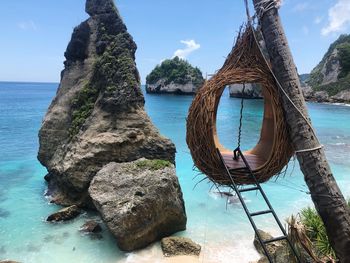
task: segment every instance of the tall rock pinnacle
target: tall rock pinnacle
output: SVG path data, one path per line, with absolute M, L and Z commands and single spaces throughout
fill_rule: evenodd
M 86 3 L 86 12 L 91 16 L 97 15 L 101 14 L 112 13 L 116 11 L 116 8 L 113 0 L 87 0 Z
M 105 165 L 112 161 L 117 163 L 134 161 L 140 158 L 167 160 L 174 164 L 175 152 L 175 146 L 170 140 L 161 136 L 151 122 L 144 109 L 144 98 L 141 91 L 139 74 L 135 62 L 136 45 L 132 37 L 128 32 L 112 0 L 86 0 L 86 10 L 91 17 L 74 29 L 71 40 L 65 53 L 65 67 L 61 75 L 61 82 L 56 95 L 48 110 L 39 133 L 40 146 L 38 156 L 39 161 L 47 168 L 48 172 L 49 192 L 54 202 L 65 205 L 76 204 L 82 206 L 93 206 L 87 190 L 96 173 Z
M 61 80 L 56 96 L 53 100 L 43 121 L 39 134 L 40 145 L 38 159 L 47 168 L 48 194 L 54 203 L 65 205 L 74 205 L 96 209 L 115 238 L 119 247 L 128 251 L 144 247 L 163 237 L 185 229 L 187 219 L 181 189 L 175 171 L 175 146 L 170 140 L 160 135 L 150 120 L 144 109 L 144 98 L 140 88 L 140 78 L 135 62 L 136 45 L 121 18 L 112 0 L 87 0 L 86 10 L 91 17 L 75 28 L 65 54 L 65 67 L 61 74 Z

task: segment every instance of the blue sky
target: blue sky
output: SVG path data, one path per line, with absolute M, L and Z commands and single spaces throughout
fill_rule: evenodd
M 170 58 L 176 54 L 184 57 L 191 63 L 202 70 L 203 74 L 212 73 L 220 67 L 231 48 L 238 29 L 245 19 L 243 0 L 117 0 L 116 4 L 130 32 L 133 36 L 138 46 L 137 57 L 137 64 L 143 81 L 156 64 L 160 63 L 163 59 Z M 13 0 L 2 1 L 0 23 L 2 31 L 0 45 L 0 81 L 30 81 L 59 82 L 60 72 L 63 68 L 64 52 L 69 41 L 73 28 L 88 17 L 84 10 L 85 0 Z M 329 46 L 340 34 L 350 32 L 350 0 L 284 0 L 280 12 L 285 29 L 299 73 L 307 73 L 319 62 Z

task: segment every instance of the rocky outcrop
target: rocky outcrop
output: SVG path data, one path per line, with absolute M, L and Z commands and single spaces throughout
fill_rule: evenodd
M 261 87 L 257 84 L 253 84 L 247 83 L 249 84 L 245 84 L 245 87 L 243 91 L 243 85 L 241 84 L 234 84 L 229 86 L 229 91 L 230 97 L 240 98 L 255 99 L 259 99 L 263 98 Z
M 344 90 L 331 97 L 333 101 L 333 102 L 348 103 L 350 102 L 350 89 L 347 89 L 348 90 Z M 348 87 L 350 88 L 350 86 Z
M 117 244 L 122 250 L 127 251 L 142 248 L 163 237 L 168 236 L 178 231 L 185 230 L 187 221 L 182 194 L 175 172 L 174 165 L 167 161 L 141 159 L 136 161 L 127 163 L 110 163 L 103 167 L 93 179 L 90 186 L 89 191 L 94 204 L 101 215 L 107 226 L 116 238 Z
M 184 255 L 189 256 L 199 256 L 201 251 L 201 246 L 197 244 L 190 239 L 182 237 L 166 237 L 161 240 L 161 246 L 164 256 L 168 257 Z
M 86 222 L 80 227 L 79 231 L 87 233 L 99 233 L 103 230 L 102 229 L 99 223 L 94 220 L 90 220 Z
M 187 94 L 191 95 L 196 93 L 200 87 L 204 84 L 204 79 L 200 70 L 200 69 L 191 65 L 186 61 L 177 57 L 172 58 L 174 59 L 168 59 L 164 61 L 159 65 L 156 66 L 152 71 L 146 78 L 146 93 L 162 93 L 183 94 Z
M 349 97 L 345 94 L 348 94 L 350 89 L 350 35 L 341 35 L 335 42 L 331 44 L 328 50 L 321 61 L 312 71 L 306 83 L 312 88 L 313 92 L 309 94 L 308 99 L 321 102 L 343 102 L 347 103 L 350 102 Z
M 350 89 L 343 90 L 336 94 L 332 96 L 330 96 L 328 92 L 324 90 L 316 91 L 314 91 L 311 87 L 307 85 L 302 87 L 303 93 L 304 96 L 307 101 L 320 102 L 320 103 L 324 102 L 333 103 L 350 103 Z
M 175 153 L 175 148 L 172 142 L 160 135 L 158 131 L 151 122 L 144 109 L 144 99 L 140 87 L 140 80 L 135 61 L 136 45 L 127 30 L 112 0 L 86 0 L 86 12 L 90 15 L 89 19 L 74 29 L 71 40 L 65 53 L 65 67 L 61 75 L 61 81 L 56 96 L 52 102 L 44 119 L 39 134 L 40 146 L 38 156 L 39 161 L 47 168 L 48 193 L 54 202 L 65 205 L 93 206 L 87 190 L 92 179 L 102 167 L 111 162 L 128 162 L 144 157 L 150 159 L 163 159 L 174 163 Z
M 307 100 L 311 100 L 313 97 L 313 90 L 309 85 L 305 85 L 301 84 L 301 90 L 302 88 L 303 95 L 306 101 Z
M 194 85 L 192 82 L 183 84 L 179 84 L 172 82 L 168 84 L 167 85 L 165 79 L 161 79 L 154 84 L 148 84 L 146 85 L 146 89 L 147 93 L 155 93 L 164 94 L 168 93 L 169 94 L 188 95 L 192 95 L 196 93 L 199 88 L 199 86 Z
M 67 207 L 60 210 L 59 211 L 48 216 L 47 221 L 52 222 L 67 221 L 73 219 L 79 215 L 80 215 L 81 211 L 79 207 L 75 205 L 69 207 Z
M 272 258 L 273 262 L 280 263 L 285 263 L 294 262 L 294 260 L 291 255 L 290 253 L 290 249 L 286 241 L 275 241 L 277 242 L 270 243 L 266 245 L 267 250 L 269 254 Z M 257 251 L 263 256 L 258 262 L 259 263 L 267 263 L 269 262 L 265 255 L 257 236 L 256 234 L 254 240 L 254 245 Z M 264 240 L 268 240 L 273 238 L 270 234 L 261 230 L 259 230 L 260 237 Z
M 338 49 L 335 48 L 331 53 L 329 57 L 327 58 L 325 63 L 322 65 L 320 73 L 322 74 L 322 82 L 318 85 L 323 85 L 335 82 L 338 80 L 338 75 L 340 74 L 341 70 L 340 62 L 338 56 Z

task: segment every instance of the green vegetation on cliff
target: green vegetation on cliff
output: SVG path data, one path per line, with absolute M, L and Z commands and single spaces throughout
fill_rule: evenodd
M 202 73 L 198 67 L 194 67 L 185 60 L 175 57 L 176 58 L 164 60 L 161 64 L 156 66 L 154 70 L 147 76 L 146 81 L 147 84 L 154 84 L 161 79 L 165 81 L 165 85 L 172 83 L 183 85 L 188 83 L 192 81 L 195 86 L 200 86 L 204 83 L 204 79 Z
M 341 73 L 339 74 L 339 78 L 342 78 L 347 76 L 350 72 L 350 34 L 349 36 L 349 41 L 345 43 L 340 44 L 338 47 L 340 62 L 342 69 Z
M 78 94 L 76 98 L 72 101 L 72 109 L 73 109 L 71 126 L 69 130 L 69 133 L 71 138 L 78 133 L 82 125 L 92 112 L 94 105 L 99 93 L 99 90 L 95 88 L 91 87 L 90 82 L 83 87 L 83 88 Z
M 331 44 L 328 50 L 324 56 L 319 64 L 313 69 L 307 82 L 315 91 L 320 91 L 322 90 L 327 91 L 330 96 L 334 95 L 345 89 L 349 89 L 350 85 L 350 35 L 341 35 L 335 42 Z M 337 77 L 337 80 L 329 83 L 323 83 L 325 76 L 324 74 L 332 74 L 332 65 L 339 62 L 340 67 L 340 71 Z
M 134 61 L 134 54 L 136 46 L 132 38 L 128 32 L 124 31 L 117 34 L 109 33 L 108 28 L 112 26 L 101 22 L 98 28 L 98 42 L 96 46 L 96 51 L 97 55 L 94 63 L 94 67 L 92 77 L 72 102 L 72 121 L 69 131 L 71 139 L 78 133 L 81 127 L 92 112 L 95 104 L 99 96 L 103 98 L 117 98 L 113 101 L 117 101 L 120 94 L 118 94 L 118 88 L 128 87 L 129 94 L 123 94 L 123 96 L 128 98 L 131 103 L 139 97 L 134 94 L 138 92 L 139 82 L 138 73 Z

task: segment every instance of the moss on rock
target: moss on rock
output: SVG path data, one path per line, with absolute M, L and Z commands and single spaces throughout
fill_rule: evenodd
M 172 163 L 166 160 L 162 160 L 158 159 L 150 160 L 144 159 L 146 160 L 142 160 L 138 161 L 135 163 L 138 168 L 143 169 L 155 170 L 159 170 L 164 168 L 169 167 L 173 164 Z
M 92 112 L 94 107 L 94 105 L 99 93 L 99 90 L 92 86 L 88 82 L 84 87 L 78 94 L 76 98 L 73 100 L 72 105 L 72 119 L 71 126 L 69 130 L 70 136 L 72 137 L 78 133 L 82 125 Z
M 91 114 L 94 108 L 95 103 L 100 95 L 106 100 L 106 98 L 119 97 L 115 93 L 120 89 L 127 87 L 128 96 L 123 95 L 124 99 L 132 101 L 139 97 L 139 79 L 138 74 L 134 60 L 134 54 L 136 46 L 132 38 L 128 32 L 124 31 L 114 35 L 109 32 L 107 25 L 101 22 L 98 26 L 98 31 L 96 43 L 96 52 L 97 54 L 93 72 L 91 79 L 77 95 L 72 104 L 72 120 L 69 132 L 72 139 L 79 131 L 86 120 Z

